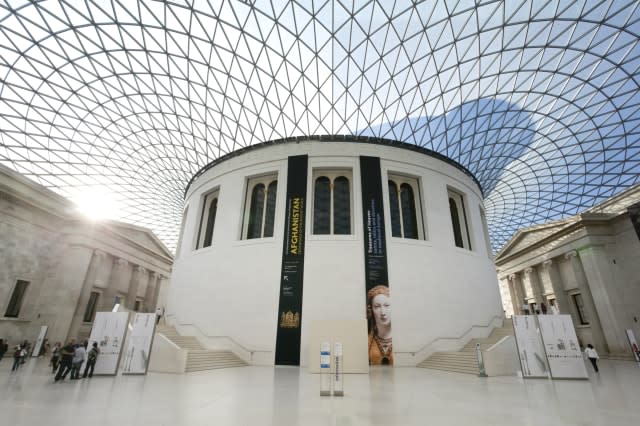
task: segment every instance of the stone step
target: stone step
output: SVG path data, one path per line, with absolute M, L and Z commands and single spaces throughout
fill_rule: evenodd
M 197 351 L 189 351 L 187 361 L 186 372 L 199 371 L 214 369 L 237 367 L 246 366 L 247 364 L 241 359 L 231 352 L 226 351 L 195 350 Z

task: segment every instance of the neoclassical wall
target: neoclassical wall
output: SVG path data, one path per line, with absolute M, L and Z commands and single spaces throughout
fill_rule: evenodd
M 640 240 L 630 220 L 627 207 L 640 201 L 640 186 L 637 185 L 577 216 L 544 225 L 535 226 L 521 231 L 509 242 L 496 258 L 501 286 L 507 289 L 514 313 L 522 315 L 522 303 L 545 303 L 549 307 L 549 299 L 555 299 L 560 312 L 571 315 L 579 338 L 583 346 L 591 342 L 599 350 L 612 356 L 630 357 L 625 330 L 632 329 L 636 336 L 640 335 L 640 252 Z M 582 305 L 578 306 L 574 295 L 578 295 Z
M 0 166 L 0 337 L 12 343 L 26 339 L 32 341 L 37 337 L 41 325 L 49 326 L 47 337 L 52 341 L 63 340 L 74 337 L 83 338 L 89 335 L 92 323 L 83 321 L 91 291 L 100 293 L 96 310 L 111 310 L 116 296 L 122 297 L 125 309 L 133 310 L 136 298 L 142 302 L 140 310 L 151 311 L 165 302 L 160 297 L 161 286 L 167 286 L 173 257 L 149 230 L 113 221 L 92 222 L 76 214 L 74 206 L 65 199 L 17 174 Z M 18 279 L 29 283 L 17 317 L 4 317 Z
M 317 169 L 341 169 L 352 171 L 352 233 L 348 235 L 313 235 L 311 205 L 309 201 L 306 217 L 306 248 L 304 268 L 301 365 L 308 365 L 308 341 L 312 322 L 324 320 L 362 320 L 366 314 L 362 208 L 359 156 L 381 157 L 389 280 L 392 299 L 394 352 L 397 365 L 413 365 L 420 361 L 411 356 L 439 337 L 459 337 L 475 325 L 488 325 L 496 315 L 502 315 L 494 264 L 487 247 L 480 211 L 482 200 L 480 190 L 471 177 L 449 163 L 422 153 L 395 147 L 362 143 L 305 141 L 264 146 L 235 155 L 204 172 L 193 181 L 186 195 L 185 218 L 168 296 L 168 318 L 178 324 L 193 325 L 205 336 L 215 339 L 230 339 L 254 353 L 253 363 L 273 364 L 278 314 L 288 156 L 308 155 L 307 195 L 311 200 L 313 192 L 311 175 Z M 426 239 L 414 240 L 391 237 L 388 207 L 389 203 L 386 179 L 390 173 L 418 178 Z M 278 183 L 274 237 L 248 240 L 241 238 L 246 186 L 249 177 L 276 172 Z M 447 192 L 448 188 L 458 190 L 466 199 L 472 250 L 455 247 Z M 220 191 L 212 246 L 195 249 L 202 210 L 203 196 L 213 189 Z

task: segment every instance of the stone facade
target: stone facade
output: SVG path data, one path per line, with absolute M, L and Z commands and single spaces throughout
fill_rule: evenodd
M 76 213 L 74 205 L 62 197 L 0 165 L 0 337 L 14 343 L 24 339 L 34 342 L 41 325 L 49 326 L 47 337 L 50 341 L 62 341 L 73 337 L 88 338 L 92 323 L 85 318 L 92 293 L 97 293 L 96 311 L 111 310 L 118 296 L 123 309 L 151 312 L 165 303 L 160 297 L 162 287 L 167 285 L 173 262 L 172 254 L 149 230 L 115 221 L 92 222 Z M 11 300 L 19 281 L 27 287 L 17 312 L 11 310 Z
M 628 208 L 640 201 L 640 184 L 576 216 L 548 224 L 536 226 L 519 231 L 495 258 L 506 314 L 523 314 L 526 310 L 542 310 L 542 303 L 550 314 L 554 304 L 561 313 L 571 314 L 581 346 L 591 343 L 600 351 L 611 356 L 632 357 L 624 330 L 632 329 L 638 337 L 640 332 L 640 234 L 634 228 Z

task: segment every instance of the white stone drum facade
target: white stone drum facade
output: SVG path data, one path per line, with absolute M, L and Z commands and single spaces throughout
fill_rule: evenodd
M 304 221 L 304 263 L 302 285 L 302 309 L 299 316 L 300 338 L 300 365 L 307 366 L 317 361 L 309 359 L 312 324 L 316 321 L 358 321 L 367 317 L 362 184 L 369 176 L 361 176 L 360 156 L 379 158 L 389 289 L 391 293 L 394 365 L 415 365 L 432 352 L 452 342 L 459 346 L 475 335 L 486 335 L 502 318 L 503 313 L 484 217 L 481 190 L 473 177 L 457 164 L 415 146 L 377 139 L 323 136 L 288 139 L 254 146 L 222 158 L 198 173 L 186 191 L 184 217 L 167 302 L 167 320 L 179 327 L 188 327 L 210 347 L 230 348 L 252 364 L 274 365 L 278 328 L 283 324 L 279 308 L 283 270 L 283 239 L 291 233 L 286 221 L 288 157 L 307 156 L 306 201 L 300 218 Z M 342 198 L 329 201 L 329 225 L 323 232 L 319 225 L 321 196 L 316 196 L 318 179 L 328 182 L 328 191 L 344 190 Z M 252 193 L 257 183 L 263 182 L 266 190 L 261 214 L 262 228 L 256 234 L 255 205 Z M 406 203 L 390 192 L 389 180 L 403 188 L 411 187 L 414 204 Z M 456 236 L 451 203 L 457 203 L 458 228 Z M 366 339 L 366 325 L 356 332 Z M 413 214 L 416 220 L 404 220 Z M 338 209 L 349 210 L 339 215 Z

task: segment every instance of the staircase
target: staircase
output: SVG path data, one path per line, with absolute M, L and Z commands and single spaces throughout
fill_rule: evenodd
M 487 338 L 479 339 L 471 339 L 460 351 L 454 352 L 437 352 L 433 354 L 428 358 L 417 365 L 417 367 L 447 371 L 468 374 L 479 375 L 479 370 L 475 348 L 479 342 L 481 350 L 486 350 L 505 336 L 509 335 L 513 336 L 513 328 L 510 322 L 507 325 L 500 328 L 495 328 Z
M 162 334 L 182 349 L 187 350 L 187 362 L 185 372 L 199 371 L 215 369 L 237 367 L 249 365 L 230 351 L 217 351 L 205 349 L 194 336 L 183 336 L 179 335 L 175 328 L 170 326 L 158 326 L 155 331 Z

